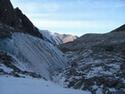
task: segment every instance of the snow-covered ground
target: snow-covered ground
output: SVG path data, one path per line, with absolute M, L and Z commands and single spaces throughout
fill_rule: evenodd
M 9 77 L 11 76 L 7 77 L 2 77 L 4 76 L 0 77 L 0 94 L 91 94 L 90 92 L 77 90 L 63 88 L 54 83 L 40 79 L 28 78 L 19 78 Z
M 10 68 L 2 64 L 0 64 L 0 70 L 1 68 L 4 72 L 8 73 L 11 73 L 13 70 Z M 0 63 L 1 63 L 1 62 L 0 61 Z

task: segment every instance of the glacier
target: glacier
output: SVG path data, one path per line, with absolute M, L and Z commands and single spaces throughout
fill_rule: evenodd
M 54 46 L 50 43 L 39 38 L 31 36 L 31 35 L 20 33 L 13 33 L 11 37 L 11 38 L 0 39 L 0 50 L 6 52 L 16 60 L 16 62 L 15 64 L 21 69 L 23 69 L 27 71 L 30 71 L 38 73 L 43 77 L 50 80 L 54 74 L 56 72 L 66 67 L 68 63 L 67 64 L 67 60 L 63 53 L 59 50 L 58 49 L 58 48 Z

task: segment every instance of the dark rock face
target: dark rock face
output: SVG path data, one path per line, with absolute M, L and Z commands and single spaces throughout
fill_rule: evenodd
M 0 0 L 0 21 L 5 24 L 12 26 L 12 22 L 13 24 L 15 19 L 16 20 L 14 16 L 14 10 L 12 4 L 11 5 L 10 0 Z
M 20 23 L 17 27 L 18 29 L 19 27 L 19 29 L 24 31 L 24 34 L 26 32 L 30 34 L 35 36 L 43 38 L 42 37 L 42 35 L 38 30 L 27 17 L 23 14 L 19 8 L 17 8 L 13 11 L 15 11 L 15 13 L 19 19 L 19 23 Z
M 8 38 L 9 37 L 10 39 L 11 35 L 11 32 L 13 32 L 13 29 L 4 24 L 0 23 L 0 39 Z
M 10 1 L 11 0 L 0 0 L 0 22 L 4 24 L 8 25 L 16 29 L 16 30 L 21 32 L 30 34 L 37 37 L 42 38 L 42 35 L 38 30 L 27 17 L 23 14 L 19 8 L 14 9 Z
M 101 94 L 99 93 L 97 93 L 99 88 L 101 89 L 101 93 L 102 94 L 123 94 L 120 92 L 124 92 L 125 90 L 125 32 L 123 32 L 124 30 L 124 25 L 122 26 L 114 32 L 112 32 L 105 34 L 87 34 L 77 39 L 73 42 L 68 43 L 60 45 L 60 47 L 59 47 L 69 58 L 71 62 L 71 66 L 66 69 L 62 75 L 65 76 L 66 80 L 65 81 L 67 85 L 67 87 L 72 87 L 78 89 L 88 90 L 92 92 L 92 94 Z

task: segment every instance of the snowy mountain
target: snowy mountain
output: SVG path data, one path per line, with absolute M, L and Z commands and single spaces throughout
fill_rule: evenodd
M 42 33 L 44 40 L 45 40 L 55 45 L 57 45 L 65 43 L 71 42 L 78 38 L 79 37 L 68 34 L 61 34 L 49 32 L 48 30 L 40 30 L 41 34 Z
M 125 94 L 125 35 L 125 25 L 122 26 L 108 33 L 104 34 L 86 34 L 79 38 L 75 36 L 63 34 L 59 34 L 55 33 L 53 34 L 48 31 L 42 30 L 38 30 L 27 17 L 23 14 L 19 8 L 14 9 L 10 1 L 11 0 L 0 0 L 0 94 L 41 94 L 101 94 Z M 72 90 L 75 89 L 81 89 L 79 90 Z M 73 88 L 71 89 L 65 89 L 67 88 Z
M 63 53 L 56 47 L 51 44 L 43 39 L 43 36 L 27 17 L 23 14 L 19 8 L 14 9 L 10 1 L 11 0 L 1 0 L 0 3 L 0 55 L 1 53 L 0 62 L 3 64 L 0 64 L 2 66 L 8 67 L 11 68 L 12 71 L 10 73 L 6 73 L 2 68 L 1 70 L 1 74 L 3 74 L 15 75 L 16 72 L 19 77 L 19 74 L 17 73 L 24 73 L 22 74 L 29 73 L 35 73 L 41 76 L 46 79 L 52 79 L 52 76 L 54 76 L 55 72 L 59 71 L 66 67 L 67 65 L 67 60 Z M 11 65 L 10 63 L 11 61 Z
M 55 46 L 51 43 L 47 41 L 43 38 L 43 36 L 27 17 L 23 14 L 19 8 L 14 9 L 10 1 L 11 0 L 0 0 L 0 94 L 42 94 L 53 94 L 51 93 L 58 94 L 91 94 L 90 92 L 86 92 L 78 90 L 66 89 L 63 88 L 49 81 L 53 80 L 57 73 L 61 72 L 62 70 L 68 66 L 68 62 L 67 59 L 63 53 Z
M 59 47 L 67 56 L 70 60 L 71 65 L 66 69 L 65 69 L 63 73 L 61 73 L 63 80 L 65 77 L 64 83 L 66 87 L 70 87 L 78 89 L 88 90 L 92 92 L 92 94 L 125 94 L 125 25 L 124 25 L 119 28 L 116 29 L 111 32 L 104 34 L 86 34 L 72 42 L 60 45 L 60 47 Z
M 58 71 L 67 66 L 67 62 L 66 58 L 61 51 L 60 51 L 54 46 L 48 42 L 47 42 L 43 40 L 26 34 L 20 33 L 12 33 L 12 36 L 11 34 L 10 38 L 1 39 L 0 42 L 0 50 L 12 57 L 16 59 L 17 63 L 15 64 L 19 65 L 20 69 L 23 69 L 23 67 L 25 71 L 31 71 L 39 74 L 47 79 L 50 79 L 54 72 Z

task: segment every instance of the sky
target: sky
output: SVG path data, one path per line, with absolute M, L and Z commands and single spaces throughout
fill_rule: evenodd
M 28 16 L 35 26 L 42 30 L 48 30 L 52 32 L 55 32 L 63 34 L 63 33 L 68 34 L 70 34 L 80 36 L 87 33 L 105 33 L 110 31 L 124 24 L 125 24 L 125 0 L 11 0 L 12 3 L 14 7 L 19 7 L 22 11 L 24 14 Z

